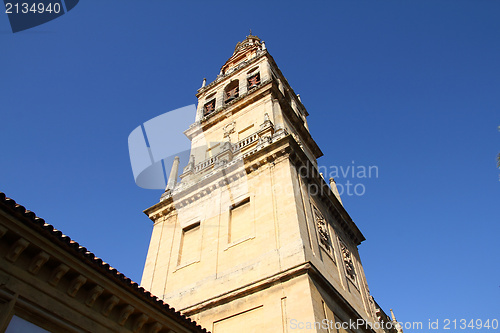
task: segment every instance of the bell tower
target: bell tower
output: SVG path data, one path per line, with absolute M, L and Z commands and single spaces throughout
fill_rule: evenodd
M 251 35 L 238 44 L 214 81 L 201 87 L 197 92 L 198 104 L 194 123 L 184 132 L 191 142 L 190 161 L 181 161 L 180 182 L 176 182 L 179 160 L 175 160 L 168 186 L 160 201 L 144 211 L 154 223 L 150 244 L 141 285 L 214 333 L 241 332 L 269 333 L 286 332 L 383 332 L 376 325 L 390 320 L 370 295 L 357 247 L 365 239 L 342 205 L 333 179 L 326 181 L 318 171 L 317 160 L 323 154 L 310 134 L 306 119 L 308 112 L 283 75 L 261 40 L 256 36 Z M 350 322 L 358 322 L 357 326 L 345 326 Z

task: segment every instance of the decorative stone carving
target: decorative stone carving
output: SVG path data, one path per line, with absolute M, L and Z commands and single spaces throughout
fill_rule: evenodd
M 235 123 L 234 121 L 228 124 L 223 127 L 224 137 L 225 138 L 229 138 L 230 134 L 234 133 L 235 129 Z
M 288 135 L 288 133 L 285 129 L 281 128 L 278 128 L 274 134 L 272 139 L 276 141 Z
M 292 136 L 299 146 L 299 147 L 303 149 L 303 145 L 302 142 L 297 134 L 292 132 L 291 134 Z
M 89 292 L 89 294 L 85 302 L 85 303 L 88 307 L 92 307 L 95 302 L 99 296 L 103 293 L 104 289 L 101 286 L 97 285 Z
M 157 322 L 150 326 L 150 327 L 148 331 L 148 333 L 157 333 L 164 327 L 158 322 Z
M 194 155 L 190 155 L 190 158 L 187 166 L 184 168 L 183 173 L 186 174 L 189 172 L 193 173 L 191 172 L 193 171 L 195 164 L 195 157 Z
M 79 289 L 85 284 L 87 280 L 88 279 L 81 275 L 80 275 L 74 279 L 71 283 L 67 291 L 67 294 L 72 297 L 75 297 Z
M 259 140 L 258 147 L 261 148 L 262 146 L 266 146 L 272 143 L 272 138 L 271 134 L 264 134 L 266 135 L 259 136 Z
M 346 244 L 341 243 L 341 248 L 342 256 L 348 277 L 355 281 L 356 275 L 354 266 L 350 251 L 349 251 L 345 245 Z
M 6 254 L 6 259 L 14 263 L 19 257 L 22 252 L 28 247 L 29 243 L 28 241 L 22 238 L 16 241 L 11 247 L 7 255 Z
M 40 252 L 39 254 L 34 257 L 28 269 L 29 272 L 33 274 L 37 274 L 40 269 L 48 260 L 50 256 L 46 253 L 44 252 Z
M 316 224 L 320 238 L 321 243 L 325 246 L 329 247 L 330 243 L 330 239 L 327 224 L 325 219 L 319 210 L 315 207 L 313 208 L 314 212 L 314 216 Z
M 6 227 L 0 225 L 0 238 L 4 236 L 7 232 L 7 228 L 4 228 Z
M 115 305 L 119 302 L 119 298 L 113 295 L 106 300 L 101 312 L 101 314 L 107 317 L 111 312 Z
M 216 162 L 215 160 L 214 163 L 214 167 L 216 168 L 224 166 L 225 164 L 233 160 L 233 155 L 232 144 L 228 141 L 223 143 L 221 147 L 221 151 L 217 156 Z
M 133 327 L 133 332 L 139 332 L 142 328 L 149 318 L 147 315 L 143 314 L 141 314 L 135 321 Z
M 268 113 L 265 113 L 264 116 L 264 121 L 260 126 L 260 131 L 263 131 L 267 129 L 270 129 L 270 131 L 265 131 L 267 132 L 271 132 L 269 133 L 274 134 L 274 125 L 270 119 Z
M 52 286 L 57 286 L 57 285 L 63 276 L 69 271 L 69 267 L 63 264 L 61 264 L 56 268 L 54 270 L 51 276 L 48 281 Z
M 121 311 L 119 316 L 118 323 L 119 325 L 123 326 L 128 318 L 133 312 L 136 309 L 132 306 L 130 305 L 126 305 Z

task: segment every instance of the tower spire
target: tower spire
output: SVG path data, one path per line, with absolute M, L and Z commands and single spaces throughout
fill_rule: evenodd
M 340 185 L 330 179 L 331 193 L 325 183 L 329 177 L 318 178 L 317 159 L 323 154 L 307 128 L 307 111 L 259 38 L 251 34 L 237 44 L 232 55 L 224 64 L 216 80 L 197 91 L 198 106 L 195 123 L 183 132 L 191 142 L 190 160 L 180 176 L 180 184 L 176 185 L 178 161 L 174 162 L 166 191 L 158 203 L 144 211 L 154 222 L 152 240 L 140 285 L 170 303 L 215 332 L 233 332 L 250 322 L 254 332 L 265 333 L 290 330 L 289 317 L 300 321 L 321 321 L 325 316 L 317 311 L 315 303 L 323 302 L 323 312 L 342 316 L 344 321 L 356 322 L 361 319 L 371 322 L 381 321 L 365 302 L 370 296 L 357 247 L 365 238 L 346 211 L 341 208 Z M 384 321 L 392 321 L 384 315 Z

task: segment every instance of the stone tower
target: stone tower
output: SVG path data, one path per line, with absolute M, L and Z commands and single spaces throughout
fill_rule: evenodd
M 168 187 L 158 203 L 145 210 L 154 225 L 141 285 L 214 333 L 241 332 L 271 333 L 284 332 L 381 332 L 375 324 L 390 321 L 370 295 L 357 247 L 365 239 L 342 205 L 333 179 L 328 182 L 317 171 L 317 159 L 323 154 L 309 132 L 306 118 L 308 113 L 259 38 L 251 35 L 237 45 L 233 54 L 222 67 L 216 80 L 207 85 L 205 79 L 197 94 L 198 105 L 194 123 L 184 132 L 191 142 L 191 156 L 177 182 L 178 159 L 174 161 Z M 363 320 L 375 327 L 371 330 L 357 320 Z M 357 327 L 345 325 L 350 322 L 358 322 Z

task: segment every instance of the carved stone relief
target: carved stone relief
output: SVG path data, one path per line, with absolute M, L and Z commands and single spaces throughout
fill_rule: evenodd
M 224 138 L 228 138 L 230 135 L 230 134 L 234 133 L 235 129 L 235 123 L 234 121 L 230 123 L 223 127 L 224 134 Z
M 354 265 L 350 251 L 347 249 L 346 245 L 341 242 L 341 251 L 346 271 L 348 277 L 354 281 L 356 276 Z
M 330 238 L 328 230 L 327 223 L 325 219 L 319 210 L 315 207 L 313 207 L 314 212 L 314 216 L 316 224 L 320 238 L 321 243 L 328 248 L 329 248 L 330 244 Z

